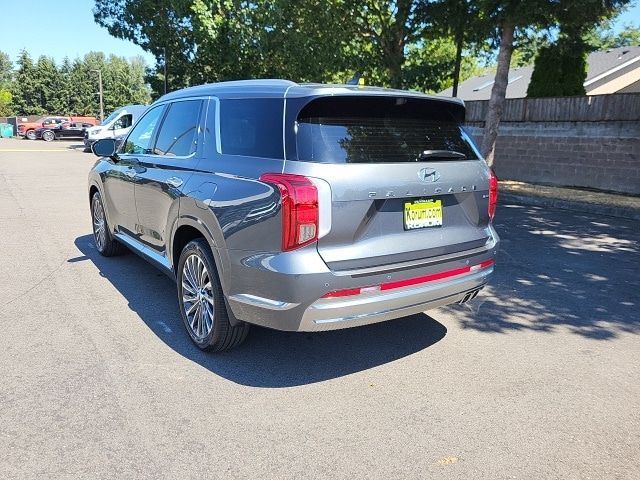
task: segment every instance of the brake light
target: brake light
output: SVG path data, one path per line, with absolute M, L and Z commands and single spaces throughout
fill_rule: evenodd
M 498 189 L 498 180 L 493 170 L 491 168 L 490 172 L 489 185 L 489 191 L 488 214 L 491 221 L 494 218 L 497 205 Z
M 289 251 L 310 244 L 318 239 L 319 219 L 318 192 L 316 186 L 307 178 L 300 175 L 271 173 L 267 173 L 260 176 L 261 181 L 272 184 L 278 187 L 281 197 L 282 223 L 282 251 Z

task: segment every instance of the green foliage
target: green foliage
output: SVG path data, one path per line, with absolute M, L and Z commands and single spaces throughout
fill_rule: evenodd
M 7 89 L 12 93 L 12 109 L 16 114 L 27 115 L 60 114 L 97 116 L 99 112 L 99 98 L 97 93 L 99 89 L 98 71 L 102 71 L 105 113 L 127 104 L 144 104 L 150 101 L 149 89 L 144 80 L 145 64 L 141 58 L 126 59 L 112 55 L 107 57 L 102 53 L 92 52 L 72 62 L 66 57 L 59 67 L 51 58 L 42 56 L 34 63 L 27 52 L 22 51 L 17 62 L 17 70 L 12 74 L 13 80 Z
M 565 40 L 542 48 L 536 59 L 532 76 L 527 92 L 527 97 L 541 97 L 582 95 L 586 93 L 583 84 L 586 78 L 586 52 L 583 46 L 569 43 Z
M 13 115 L 12 102 L 12 94 L 8 90 L 0 89 L 0 117 L 5 117 Z
M 0 89 L 5 89 L 9 87 L 13 78 L 13 65 L 10 59 L 9 55 L 4 52 L 0 51 Z
M 583 85 L 587 75 L 587 66 L 586 59 L 588 51 L 593 48 L 585 38 L 594 27 L 614 15 L 629 0 L 584 0 L 580 2 L 569 0 L 561 0 L 558 4 L 556 14 L 560 30 L 558 38 L 555 43 L 542 49 L 537 57 L 527 95 L 531 97 L 566 96 L 585 95 L 586 91 Z
M 598 25 L 585 35 L 585 40 L 592 50 L 603 50 L 621 47 L 636 46 L 640 45 L 640 27 L 629 24 L 624 25 L 623 30 L 617 33 L 614 31 L 609 22 L 604 22 Z
M 456 46 L 452 38 L 444 38 L 431 41 L 423 45 L 409 47 L 406 64 L 404 68 L 405 83 L 408 88 L 431 93 L 436 93 L 452 86 L 453 81 Z M 460 72 L 460 80 L 463 81 L 468 78 L 481 73 L 481 69 L 472 55 L 463 55 Z
M 517 30 L 514 39 L 514 51 L 511 60 L 511 68 L 516 68 L 532 64 L 540 51 L 551 43 L 550 39 L 550 35 L 548 31 L 530 28 Z
M 266 0 L 258 2 L 224 0 L 96 0 L 94 15 L 97 23 L 105 27 L 114 36 L 131 40 L 155 55 L 158 60 L 155 71 L 150 72 L 150 82 L 156 92 L 163 83 L 164 51 L 166 51 L 169 90 L 192 84 L 235 79 L 277 77 L 301 81 L 345 81 L 358 71 L 363 73 L 368 83 L 395 87 L 410 86 L 403 71 L 407 64 L 407 52 L 423 49 L 426 26 L 424 1 L 418 0 L 303 0 Z

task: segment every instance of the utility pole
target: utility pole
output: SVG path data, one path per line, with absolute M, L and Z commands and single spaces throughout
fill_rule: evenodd
M 100 112 L 100 118 L 101 124 L 104 120 L 104 114 L 103 93 L 103 87 L 101 70 L 97 69 L 92 70 L 98 73 L 99 83 L 99 90 Z
M 167 74 L 167 64 L 166 49 L 167 48 L 163 47 L 163 58 L 164 78 L 164 93 L 166 96 L 167 92 L 167 87 L 168 83 Z

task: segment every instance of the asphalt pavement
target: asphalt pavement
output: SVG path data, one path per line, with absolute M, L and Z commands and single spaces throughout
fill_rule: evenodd
M 112 258 L 100 258 L 92 242 L 86 176 L 95 159 L 72 143 L 0 140 L 0 478 L 255 478 L 640 479 L 640 222 L 550 208 L 500 204 L 496 221 L 502 243 L 492 284 L 468 305 L 451 307 L 368 327 L 313 334 L 282 333 L 255 327 L 243 347 L 220 355 L 204 354 L 192 345 L 181 324 L 173 282 L 133 254 Z

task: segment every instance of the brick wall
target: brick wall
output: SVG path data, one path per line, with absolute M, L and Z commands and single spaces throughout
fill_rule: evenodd
M 575 186 L 609 190 L 623 193 L 640 194 L 640 121 L 615 121 L 575 122 L 563 121 L 538 122 L 501 122 L 499 131 L 494 166 L 497 176 L 501 179 L 564 186 Z M 482 123 L 474 122 L 468 126 L 479 143 L 482 135 Z

